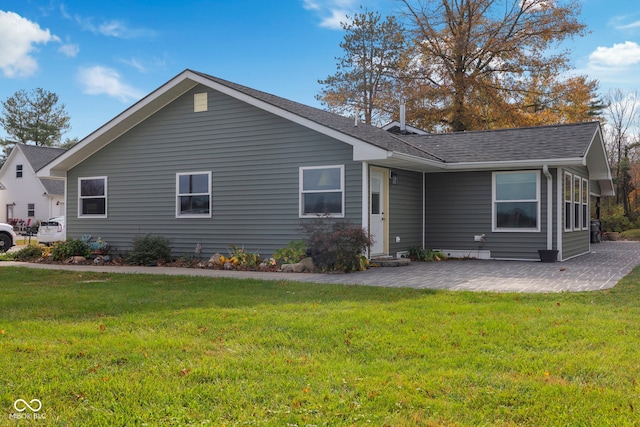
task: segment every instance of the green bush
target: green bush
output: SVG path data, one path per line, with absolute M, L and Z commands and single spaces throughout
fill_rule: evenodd
M 171 260 L 171 253 L 170 240 L 165 237 L 147 234 L 143 236 L 138 236 L 133 239 L 132 250 L 126 255 L 126 263 L 134 265 L 147 265 L 155 263 L 159 261 L 170 262 Z
M 621 232 L 633 228 L 631 221 L 625 216 L 621 213 L 616 213 L 602 218 L 601 223 L 602 228 L 604 231 L 615 232 Z
M 36 260 L 43 257 L 43 250 L 41 246 L 37 245 L 29 245 L 24 248 L 12 254 L 11 255 L 12 259 L 23 262 Z
M 416 246 L 408 248 L 408 256 L 410 260 L 417 261 L 436 261 L 445 260 L 448 258 L 447 255 L 440 251 L 434 251 Z
M 280 264 L 289 264 L 296 263 L 303 259 L 306 255 L 307 251 L 307 245 L 305 241 L 292 241 L 288 243 L 286 247 L 279 249 L 275 251 L 273 256 L 276 261 Z
M 61 261 L 65 260 L 74 256 L 79 256 L 90 257 L 91 251 L 87 243 L 81 240 L 72 239 L 70 238 L 63 242 L 56 243 L 53 248 L 51 253 L 53 261 Z
M 349 220 L 334 220 L 324 217 L 319 217 L 302 223 L 301 227 L 307 235 L 306 242 L 310 254 L 316 267 L 321 271 L 341 271 L 346 272 L 362 270 L 361 254 L 374 242 L 363 228 L 352 224 Z

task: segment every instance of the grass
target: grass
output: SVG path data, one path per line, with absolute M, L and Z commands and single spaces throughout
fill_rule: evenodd
M 633 426 L 640 420 L 640 362 L 637 355 L 640 347 L 640 269 L 635 270 L 611 291 L 538 295 L 455 292 L 224 279 L 64 272 L 0 266 L 0 409 L 0 425 L 76 426 L 149 425 L 282 426 L 286 425 L 491 426 L 591 425 L 606 426 Z M 16 417 L 15 400 L 40 399 L 43 408 L 35 414 L 25 411 L 23 417 L 32 416 L 32 425 Z

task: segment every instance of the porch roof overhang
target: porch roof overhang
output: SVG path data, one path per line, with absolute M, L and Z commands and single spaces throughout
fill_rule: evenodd
M 536 159 L 482 162 L 454 162 L 450 163 L 436 161 L 429 159 L 390 151 L 378 150 L 367 153 L 376 155 L 366 155 L 362 152 L 357 152 L 354 148 L 354 161 L 365 161 L 392 169 L 394 168 L 426 173 L 443 172 L 486 171 L 510 170 L 517 169 L 550 167 L 586 166 L 590 173 L 590 179 L 599 182 L 602 196 L 610 196 L 615 194 L 608 163 L 592 155 L 581 157 L 546 159 L 542 158 Z

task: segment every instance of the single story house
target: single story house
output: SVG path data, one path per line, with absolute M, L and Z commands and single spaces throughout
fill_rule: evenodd
M 41 177 L 66 179 L 67 236 L 98 235 L 120 250 L 127 250 L 136 235 L 155 234 L 171 238 L 174 255 L 193 254 L 196 246 L 201 247 L 203 255 L 226 251 L 231 244 L 268 256 L 291 241 L 302 239 L 300 223 L 324 214 L 348 220 L 367 229 L 375 241 L 369 255 L 396 255 L 414 246 L 444 250 L 454 255 L 486 258 L 537 260 L 539 248 L 557 250 L 561 261 L 590 251 L 590 214 L 600 197 L 614 193 L 600 126 L 597 122 L 492 131 L 439 134 L 417 132 L 389 131 L 198 72 L 187 69 L 101 127 L 38 172 Z
M 59 156 L 67 150 L 51 147 L 46 147 L 17 143 L 0 169 L 0 205 L 2 209 L 0 213 L 0 222 L 19 222 L 24 225 L 33 224 L 40 220 L 45 220 L 55 216 L 64 215 L 64 182 L 57 179 L 52 179 L 44 177 L 38 178 L 36 174 L 37 170 Z

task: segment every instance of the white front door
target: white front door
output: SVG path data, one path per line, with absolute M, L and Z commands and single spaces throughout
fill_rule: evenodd
M 372 168 L 370 175 L 370 222 L 369 226 L 370 234 L 374 242 L 371 248 L 371 256 L 387 254 L 388 250 L 387 241 L 387 211 L 386 194 L 388 179 L 388 172 L 383 169 Z

